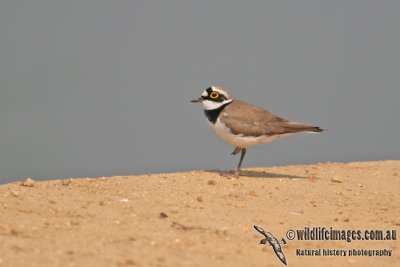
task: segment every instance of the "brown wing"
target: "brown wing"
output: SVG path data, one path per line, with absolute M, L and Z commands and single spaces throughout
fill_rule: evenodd
M 286 265 L 287 265 L 287 263 L 284 253 L 283 253 L 281 245 L 280 245 L 278 240 L 275 238 L 274 242 L 270 242 L 271 246 L 272 246 L 274 251 L 277 256 L 281 261 L 283 263 Z
M 258 226 L 254 225 L 254 227 L 256 230 L 267 238 L 268 238 L 264 229 Z
M 319 128 L 310 125 L 293 122 L 288 121 L 268 111 L 263 109 L 239 100 L 234 100 L 232 103 L 226 106 L 220 115 L 220 120 L 228 126 L 233 134 L 237 135 L 242 134 L 245 136 L 255 136 L 268 135 L 268 136 L 292 133 L 296 133 L 310 131 L 318 131 Z

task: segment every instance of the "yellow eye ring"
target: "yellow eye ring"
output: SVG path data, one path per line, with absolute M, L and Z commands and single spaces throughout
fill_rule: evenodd
M 210 94 L 210 98 L 215 99 L 219 97 L 219 93 L 217 92 L 213 92 Z

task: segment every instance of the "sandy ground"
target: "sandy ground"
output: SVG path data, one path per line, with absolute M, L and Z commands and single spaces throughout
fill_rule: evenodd
M 254 230 L 253 225 L 258 225 L 269 231 L 279 239 L 283 237 L 288 241 L 283 248 L 289 266 L 400 266 L 400 241 L 308 241 L 288 240 L 285 232 L 306 227 L 333 227 L 340 230 L 400 230 L 400 161 L 379 161 L 381 162 L 330 163 L 310 165 L 247 169 L 246 176 L 236 179 L 228 179 L 213 171 L 197 171 L 182 173 L 56 180 L 40 182 L 13 183 L 0 186 L 0 266 L 180 266 L 283 266 L 274 253 L 271 246 L 259 245 L 262 236 Z M 392 256 L 296 256 L 296 249 L 392 249 Z

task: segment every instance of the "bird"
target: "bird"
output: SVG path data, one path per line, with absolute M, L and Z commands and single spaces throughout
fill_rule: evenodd
M 203 91 L 199 98 L 191 100 L 192 103 L 201 103 L 203 107 L 205 116 L 210 126 L 222 140 L 236 147 L 230 155 L 235 155 L 241 153 L 239 162 L 237 168 L 230 175 L 238 178 L 241 174 L 241 166 L 246 153 L 247 149 L 254 146 L 267 143 L 279 138 L 295 134 L 308 132 L 315 133 L 326 132 L 319 127 L 307 124 L 286 120 L 264 109 L 232 97 L 228 90 L 218 86 L 212 86 Z
M 283 244 L 287 244 L 286 243 L 285 239 L 282 238 L 281 241 L 280 241 L 269 232 L 258 226 L 254 225 L 254 228 L 260 233 L 265 236 L 265 238 L 261 240 L 259 244 L 266 244 L 268 243 L 272 246 L 275 253 L 281 261 L 283 264 L 287 265 L 287 262 L 284 254 L 282 250 L 281 243 Z

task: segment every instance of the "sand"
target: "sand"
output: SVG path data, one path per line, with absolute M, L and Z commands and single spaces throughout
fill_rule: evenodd
M 289 266 L 400 266 L 400 241 L 309 241 L 287 240 L 286 231 L 309 227 L 333 227 L 340 230 L 400 230 L 400 161 L 380 161 L 376 162 L 332 163 L 250 169 L 240 179 L 228 179 L 216 171 L 197 171 L 180 173 L 55 180 L 39 182 L 33 180 L 0 185 L 0 266 L 99 266 L 284 266 L 275 255 L 271 246 L 258 245 L 263 236 L 254 230 L 253 225 L 261 226 L 279 239 L 284 237 L 288 243 L 282 246 Z M 296 256 L 297 249 L 351 249 L 392 249 L 392 256 Z

